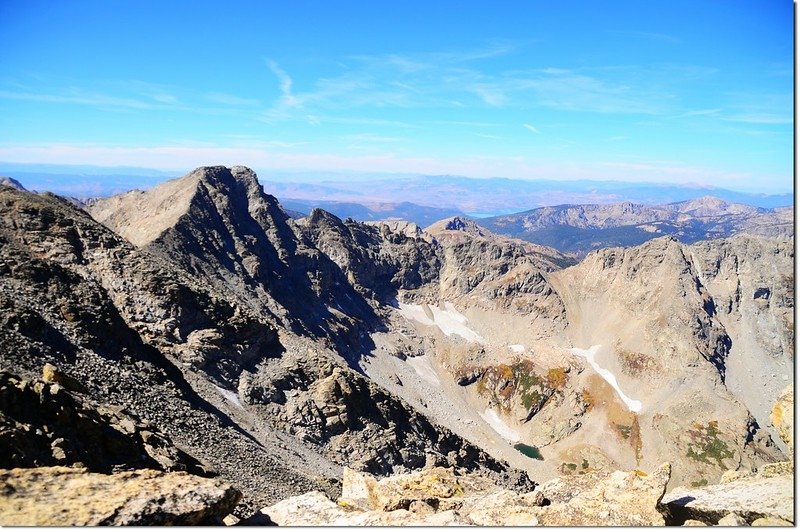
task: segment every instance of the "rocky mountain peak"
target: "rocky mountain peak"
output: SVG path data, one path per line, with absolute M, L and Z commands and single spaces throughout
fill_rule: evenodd
M 451 219 L 446 225 L 446 229 L 451 230 L 462 230 L 467 227 L 467 223 L 460 217 L 456 216 Z
M 5 186 L 13 188 L 22 191 L 27 191 L 19 181 L 10 177 L 0 177 L 0 186 Z
M 454 216 L 437 222 L 429 226 L 426 231 L 434 235 L 441 235 L 445 232 L 460 232 L 474 236 L 486 237 L 492 234 L 490 232 L 470 219 L 459 216 Z
M 341 219 L 327 211 L 320 208 L 314 208 L 305 219 L 305 224 L 310 226 L 319 225 L 328 225 L 335 226 L 338 228 L 344 228 Z

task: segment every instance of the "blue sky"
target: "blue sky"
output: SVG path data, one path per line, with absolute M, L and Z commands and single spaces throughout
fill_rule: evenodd
M 208 164 L 248 164 L 263 173 L 293 170 L 426 173 L 489 177 L 623 180 L 705 184 L 745 190 L 784 192 L 793 188 L 792 90 L 793 86 L 792 3 L 786 0 L 664 1 L 389 2 L 345 1 L 63 1 L 0 1 L 0 162 L 15 162 L 138 166 L 181 171 Z

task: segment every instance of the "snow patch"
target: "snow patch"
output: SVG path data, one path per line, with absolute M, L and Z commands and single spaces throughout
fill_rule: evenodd
M 513 351 L 517 353 L 523 353 L 525 350 L 525 346 L 521 344 L 513 344 L 508 347 Z
M 237 394 L 231 391 L 216 385 L 214 385 L 218 392 L 229 401 L 239 408 L 245 410 Z
M 630 398 L 621 390 L 613 373 L 606 369 L 599 366 L 595 360 L 595 355 L 602 345 L 592 345 L 589 349 L 573 348 L 569 349 L 572 353 L 581 357 L 585 358 L 595 371 L 614 388 L 620 398 L 626 405 L 631 412 L 639 412 L 642 407 L 641 402 Z
M 480 416 L 499 434 L 505 439 L 511 442 L 517 442 L 520 440 L 520 436 L 512 429 L 503 422 L 503 421 L 493 409 L 487 408 Z
M 421 356 L 419 357 L 408 357 L 407 360 L 408 363 L 422 379 L 434 386 L 439 387 L 441 383 L 439 378 L 429 361 L 426 357 Z
M 457 335 L 471 342 L 483 342 L 484 340 L 481 336 L 469 328 L 467 318 L 456 310 L 453 304 L 449 302 L 444 303 L 444 310 L 437 306 L 433 306 L 412 304 L 405 304 L 398 301 L 398 309 L 405 318 L 416 321 L 422 324 L 432 326 L 437 326 L 446 336 Z

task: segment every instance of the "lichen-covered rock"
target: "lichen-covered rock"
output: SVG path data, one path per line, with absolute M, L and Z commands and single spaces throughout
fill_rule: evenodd
M 765 478 L 755 476 L 742 478 L 723 484 L 714 485 L 696 489 L 676 488 L 664 497 L 662 503 L 668 512 L 671 520 L 676 521 L 695 519 L 716 525 L 725 517 L 734 512 L 750 523 L 758 519 L 767 517 L 781 519 L 788 522 L 793 522 L 794 499 L 794 484 L 792 475 L 782 475 Z
M 448 524 L 498 526 L 522 525 L 527 526 L 546 525 L 575 526 L 625 525 L 629 526 L 664 525 L 664 519 L 657 508 L 670 474 L 670 464 L 664 464 L 651 475 L 640 472 L 620 472 L 583 476 L 574 497 L 562 502 L 552 502 L 537 490 L 521 494 L 497 487 L 483 477 L 460 474 L 453 469 L 433 468 L 414 473 L 394 476 L 379 480 L 350 470 L 345 471 L 342 496 L 335 504 L 318 491 L 282 501 L 259 512 L 280 525 L 355 525 L 364 524 L 443 525 Z
M 45 468 L 0 470 L 0 481 L 4 486 L 0 492 L 0 524 L 6 526 L 87 526 L 110 525 L 175 525 L 220 524 L 222 519 L 231 512 L 242 496 L 237 490 L 220 480 L 199 477 L 180 472 L 167 473 L 153 470 L 128 471 L 109 475 L 90 473 L 84 470 L 62 467 L 43 467 Z
M 629 472 L 617 471 L 607 475 L 599 474 L 592 478 L 591 474 L 587 483 L 584 477 L 580 482 L 586 485 L 586 489 L 576 489 L 575 494 L 564 502 L 552 503 L 537 510 L 537 514 L 540 524 L 548 526 L 641 526 L 664 525 L 664 517 L 656 508 L 665 493 L 666 485 L 670 478 L 671 466 L 665 462 L 651 475 L 638 470 Z M 555 479 L 567 486 L 572 477 Z M 550 489 L 544 485 L 542 489 L 544 494 Z
M 267 515 L 272 521 L 280 526 L 442 526 L 457 525 L 462 526 L 466 523 L 455 511 L 451 510 L 423 514 L 406 509 L 398 509 L 390 512 L 353 510 L 343 507 L 332 501 L 320 492 L 311 492 L 300 496 L 287 499 L 261 511 L 260 515 Z M 250 524 L 251 520 L 247 520 L 244 524 Z
M 340 504 L 366 510 L 391 511 L 398 509 L 406 509 L 414 503 L 425 503 L 440 509 L 459 508 L 465 503 L 465 499 L 475 495 L 498 489 L 491 480 L 479 476 L 458 474 L 451 468 L 436 467 L 412 473 L 391 476 L 378 481 L 374 477 L 345 468 L 343 478 L 343 486 Z
M 726 526 L 730 527 L 737 526 L 748 526 L 746 519 L 736 513 L 731 513 L 720 519 L 717 523 L 717 526 Z M 686 526 L 686 523 L 683 525 Z
M 790 385 L 782 391 L 771 411 L 770 419 L 781 438 L 787 445 L 791 454 L 793 454 L 794 414 L 794 404 L 793 385 Z
M 779 518 L 769 517 L 763 517 L 765 518 L 760 518 L 753 521 L 750 526 L 757 527 L 771 527 L 790 526 L 794 526 L 794 524 Z
M 538 491 L 522 494 L 517 494 L 504 489 L 482 495 L 469 500 L 468 507 L 462 507 L 461 512 L 465 514 L 466 520 L 471 524 L 482 526 L 535 526 L 539 524 L 538 513 L 539 508 L 545 502 L 542 494 Z

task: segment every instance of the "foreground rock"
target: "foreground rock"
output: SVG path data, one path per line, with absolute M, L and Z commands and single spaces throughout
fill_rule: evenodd
M 671 473 L 671 465 L 664 463 L 652 475 L 639 470 L 628 472 L 616 471 L 606 476 L 594 475 L 594 483 L 584 489 L 580 487 L 581 477 L 566 477 L 556 479 L 542 486 L 542 492 L 551 504 L 541 509 L 539 516 L 540 524 L 551 526 L 643 526 L 664 525 L 664 519 L 657 507 L 664 495 Z
M 220 480 L 203 478 L 180 472 L 167 473 L 153 470 L 136 470 L 109 475 L 90 473 L 84 470 L 62 467 L 47 468 L 0 470 L 0 481 L 4 485 L 0 495 L 0 526 L 86 526 L 109 525 L 173 525 L 220 524 L 222 519 L 231 512 L 242 496 L 237 490 Z
M 690 519 L 698 520 L 708 524 L 723 525 L 734 515 L 751 525 L 762 525 L 763 521 L 757 523 L 761 518 L 784 523 L 793 523 L 794 497 L 794 486 L 793 467 L 782 463 L 765 466 L 757 475 L 743 477 L 724 483 L 697 489 L 676 488 L 663 498 L 663 502 L 669 513 L 669 518 L 676 523 Z
M 602 525 L 625 526 L 664 525 L 664 517 L 656 510 L 670 476 L 670 464 L 664 464 L 651 475 L 638 471 L 557 479 L 532 492 L 519 493 L 496 487 L 491 481 L 472 475 L 462 475 L 450 468 L 436 468 L 377 480 L 373 477 L 345 469 L 342 495 L 335 504 L 318 491 L 287 499 L 262 510 L 258 517 L 266 517 L 279 525 L 432 525 L 476 525 L 495 526 L 524 525 L 595 526 Z

